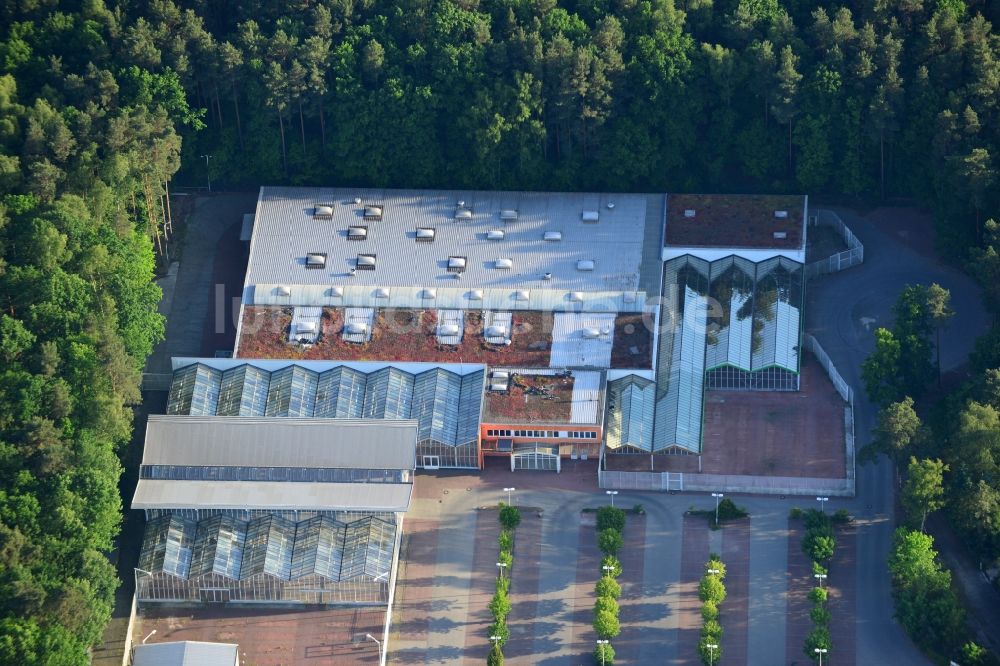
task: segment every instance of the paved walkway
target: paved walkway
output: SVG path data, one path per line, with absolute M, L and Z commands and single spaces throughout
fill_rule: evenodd
M 672 663 L 687 666 L 695 666 L 701 663 L 697 650 L 702 623 L 701 604 L 698 594 L 699 581 L 703 574 L 709 553 L 709 528 L 705 517 L 685 515 L 683 522 L 683 538 L 681 559 L 680 598 L 677 610 L 679 616 L 677 645 L 678 653 Z
M 500 528 L 498 511 L 493 509 L 479 509 L 475 516 L 475 537 L 472 574 L 467 597 L 467 621 L 465 629 L 464 664 L 483 664 L 489 651 L 488 630 L 493 620 L 489 604 L 496 590 L 497 565 L 499 548 L 498 539 Z M 513 574 L 508 571 L 506 575 Z
M 727 594 L 725 601 L 720 608 L 720 622 L 723 629 L 721 666 L 741 666 L 747 663 L 749 592 L 749 550 L 751 527 L 751 519 L 743 519 L 722 524 L 722 538 L 721 557 L 726 567 L 726 576 L 725 583 Z
M 644 594 L 644 570 L 646 555 L 645 550 L 650 547 L 646 538 L 647 516 L 628 515 L 624 535 L 624 546 L 619 556 L 624 571 L 619 579 L 622 589 L 620 608 L 621 634 L 612 643 L 616 653 L 615 663 L 626 665 L 642 665 L 641 647 L 649 639 L 642 622 L 648 614 L 647 604 L 656 604 L 656 601 L 649 601 Z
M 787 589 L 786 568 L 788 562 L 787 515 L 787 504 L 772 501 L 767 503 L 760 502 L 750 509 L 752 525 L 749 548 L 749 583 L 747 664 L 769 664 L 782 663 L 776 659 L 776 652 L 785 645 L 785 620 L 787 611 L 786 594 Z
M 835 554 L 830 566 L 828 582 L 829 592 L 828 607 L 832 615 L 830 628 L 833 658 L 828 662 L 833 666 L 853 666 L 857 663 L 857 576 L 856 545 L 857 529 L 852 526 L 837 529 Z
M 789 537 L 787 541 L 788 564 L 787 577 L 788 583 L 787 606 L 788 612 L 786 622 L 787 629 L 785 646 L 786 656 L 784 663 L 792 665 L 811 663 L 803 651 L 805 639 L 813 628 L 813 624 L 809 615 L 812 605 L 808 595 L 814 584 L 811 562 L 801 549 L 801 541 L 804 534 L 804 528 L 801 520 L 789 520 Z
M 515 571 L 511 585 L 511 597 L 512 609 L 508 621 L 510 638 L 504 650 L 506 664 L 513 666 L 531 666 L 535 663 L 534 642 L 540 624 L 547 624 L 546 618 L 537 616 L 540 575 L 543 519 L 535 512 L 522 512 L 522 520 L 515 532 L 515 542 L 514 553 Z

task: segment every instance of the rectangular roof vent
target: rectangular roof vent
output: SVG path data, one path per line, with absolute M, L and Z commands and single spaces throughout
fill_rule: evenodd
M 374 204 L 365 206 L 364 211 L 364 219 L 367 220 L 376 220 L 374 221 L 382 220 L 383 216 L 383 207 L 381 204 L 375 205 Z
M 471 300 L 483 300 L 483 290 L 472 290 L 467 293 L 467 297 Z
M 512 259 L 508 258 L 499 258 L 494 263 L 494 267 L 498 269 L 512 269 L 513 265 Z
M 693 218 L 697 215 L 695 209 L 685 209 L 684 212 L 684 217 L 687 218 Z
M 562 241 L 562 233 L 559 231 L 545 231 L 543 238 L 546 241 Z
M 442 336 L 454 336 L 460 334 L 460 329 L 458 325 L 453 323 L 448 323 L 439 325 L 437 335 Z
M 349 226 L 347 236 L 348 240 L 364 240 L 367 238 L 368 230 L 367 226 Z
M 454 216 L 454 219 L 458 220 L 467 221 L 472 219 L 473 215 L 471 209 L 463 207 L 458 207 Z
M 291 292 L 289 287 L 285 285 L 278 285 L 275 290 L 276 294 L 279 296 L 290 296 Z
M 497 338 L 506 337 L 507 331 L 504 326 L 496 325 L 490 325 L 485 329 L 484 334 L 487 337 L 495 337 Z
M 788 217 L 788 211 L 786 210 L 775 210 L 774 213 L 774 217 L 777 218 L 784 219 Z
M 623 301 L 626 303 L 634 303 L 636 300 L 636 294 L 629 292 L 623 294 Z
M 599 337 L 601 333 L 599 329 L 595 328 L 583 328 L 581 331 L 582 337 L 589 339 L 595 339 Z
M 467 264 L 467 258 L 463 256 L 451 256 L 448 258 L 447 271 L 454 273 L 460 273 L 465 271 Z
M 344 288 L 340 286 L 335 286 L 330 288 L 329 292 L 329 296 L 334 297 L 343 297 L 344 293 Z
M 388 288 L 380 287 L 374 290 L 373 295 L 376 298 L 389 298 L 390 293 Z
M 327 253 L 308 253 L 306 256 L 306 261 L 305 265 L 307 269 L 320 269 L 325 268 L 327 259 Z
M 421 242 L 433 242 L 436 234 L 436 229 L 429 227 L 421 227 L 416 229 L 416 241 Z
M 488 231 L 486 236 L 487 240 L 491 240 L 496 241 L 503 240 L 505 236 L 504 230 L 497 229 L 493 229 Z
M 351 322 L 346 324 L 344 331 L 349 334 L 356 335 L 366 334 L 368 327 L 366 323 L 362 322 Z
M 423 288 L 420 293 L 420 297 L 424 299 L 436 299 L 436 289 L 430 288 Z
M 357 254 L 356 268 L 360 270 L 374 270 L 376 266 L 376 254 Z
M 297 323 L 297 333 L 315 333 L 317 330 L 317 326 L 316 322 L 312 321 L 301 321 Z
M 513 296 L 514 300 L 525 301 L 529 300 L 530 296 L 530 292 L 527 290 L 517 290 L 513 292 Z
M 578 260 L 577 263 L 577 269 L 581 271 L 593 271 L 595 268 L 595 260 Z
M 570 292 L 568 295 L 569 300 L 575 302 L 583 302 L 583 293 L 577 291 L 575 292 Z
M 787 232 L 782 231 L 780 232 L 773 232 L 773 238 L 776 239 L 786 239 L 787 237 Z
M 514 209 L 505 209 L 500 211 L 500 219 L 505 222 L 509 221 L 513 221 L 518 219 L 518 211 Z
M 595 210 L 583 210 L 581 218 L 583 222 L 588 223 L 594 223 L 598 222 L 599 218 L 599 211 Z
M 313 215 L 314 219 L 332 219 L 333 215 L 333 205 L 319 204 L 315 206 Z

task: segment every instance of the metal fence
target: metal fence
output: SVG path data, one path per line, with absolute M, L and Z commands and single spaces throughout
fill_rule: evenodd
M 825 274 L 834 273 L 862 263 L 864 259 L 864 246 L 835 212 L 827 210 L 817 210 L 815 215 L 810 217 L 810 226 L 825 226 L 832 227 L 844 240 L 848 249 L 821 260 L 807 264 L 805 268 L 805 275 L 806 279 Z
M 807 350 L 812 352 L 823 367 L 837 391 L 845 402 L 853 407 L 854 402 L 853 395 L 853 391 L 849 384 L 844 380 L 836 369 L 828 355 L 813 336 L 808 334 L 803 334 L 803 341 Z

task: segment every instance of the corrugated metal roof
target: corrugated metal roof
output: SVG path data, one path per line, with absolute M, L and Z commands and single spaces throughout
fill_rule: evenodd
M 214 643 L 194 641 L 180 641 L 176 642 L 139 644 L 133 648 L 132 666 L 238 666 L 238 645 L 234 644 Z
M 334 285 L 374 287 L 450 286 L 459 282 L 447 268 L 449 255 L 468 258 L 461 282 L 464 292 L 475 287 L 509 292 L 519 288 L 556 292 L 561 297 L 571 291 L 617 293 L 642 290 L 639 284 L 645 238 L 647 195 L 623 194 L 513 192 L 464 192 L 273 187 L 263 187 L 258 203 L 246 283 L 255 304 L 267 304 L 277 297 L 275 286 L 314 285 L 322 292 Z M 383 219 L 368 221 L 368 238 L 363 241 L 347 240 L 347 228 L 363 220 L 364 207 L 371 203 L 383 204 Z M 349 275 L 360 253 L 377 255 L 376 269 Z M 305 269 L 305 255 L 311 252 L 328 253 L 325 270 Z M 333 220 L 312 218 L 318 201 L 334 201 Z M 297 305 L 321 304 L 310 291 L 292 289 L 292 298 Z M 417 227 L 436 228 L 434 242 L 416 242 Z M 594 271 L 577 271 L 576 260 L 600 258 Z M 601 210 L 598 224 L 583 223 L 583 210 Z M 553 297 L 536 299 L 533 293 L 529 308 L 546 309 Z M 487 241 L 486 234 L 493 228 L 503 228 L 505 235 L 502 241 Z M 458 201 L 463 201 L 472 218 L 455 220 Z M 497 258 L 513 259 L 513 269 L 496 270 Z M 560 243 L 543 241 L 548 230 L 562 233 Z M 517 209 L 517 220 L 501 220 L 501 210 Z M 404 290 L 391 298 L 414 299 L 413 290 Z M 347 292 L 344 297 L 351 305 L 366 305 Z M 446 307 L 469 307 L 450 303 L 438 303 Z M 552 277 L 535 286 L 546 272 Z
M 132 510 L 163 509 L 234 509 L 259 508 L 277 511 L 290 510 L 402 511 L 408 510 L 413 484 L 403 483 L 339 483 L 248 481 L 207 481 L 140 479 L 131 503 Z
M 208 416 L 178 416 L 150 415 L 147 425 L 142 465 L 246 466 L 381 469 L 415 469 L 416 420 L 383 421 L 278 417 L 272 418 Z

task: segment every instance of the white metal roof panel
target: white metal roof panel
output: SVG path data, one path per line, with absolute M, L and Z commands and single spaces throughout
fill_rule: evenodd
M 268 418 L 244 417 L 151 415 L 148 419 L 142 465 L 240 466 L 379 469 L 413 469 L 415 464 L 416 420 L 379 421 L 280 417 Z
M 330 483 L 312 482 L 185 480 L 140 479 L 130 506 L 135 510 L 160 509 L 230 509 L 263 508 L 275 510 L 326 510 L 333 509 L 349 511 L 407 511 L 412 491 L 412 483 Z
M 238 652 L 238 645 L 195 641 L 178 641 L 162 643 L 147 643 L 133 646 L 131 666 L 237 666 Z

